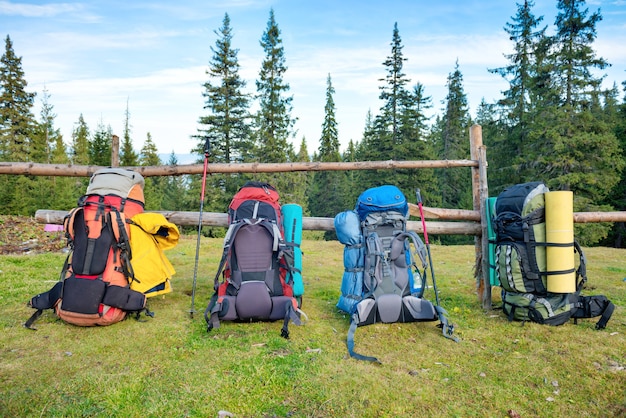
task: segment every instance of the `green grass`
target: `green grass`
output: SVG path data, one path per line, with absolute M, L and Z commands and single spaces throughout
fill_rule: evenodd
M 44 314 L 36 324 L 37 331 L 26 330 L 21 324 L 33 313 L 24 304 L 32 296 L 53 286 L 65 258 L 63 253 L 0 257 L 0 415 L 8 417 L 54 416 L 73 417 L 216 417 L 221 409 L 239 417 L 383 417 L 412 416 L 507 417 L 510 409 L 524 416 L 625 416 L 626 406 L 626 249 L 587 248 L 589 287 L 585 294 L 605 294 L 618 306 L 606 330 L 596 332 L 593 319 L 556 327 L 508 322 L 500 311 L 483 312 L 474 291 L 474 246 L 433 246 L 432 251 L 441 304 L 446 308 L 461 340 L 458 344 L 444 338 L 435 323 L 381 324 L 357 329 L 356 351 L 380 358 L 382 366 L 348 358 L 345 343 L 349 319 L 335 308 L 343 269 L 342 247 L 338 242 L 303 241 L 305 292 L 303 308 L 310 318 L 304 327 L 290 326 L 291 340 L 280 338 L 281 323 L 225 324 L 207 334 L 203 317 L 221 252 L 221 239 L 202 239 L 194 318 L 189 317 L 196 237 L 184 237 L 178 246 L 166 253 L 178 271 L 173 280 L 174 293 L 149 301 L 157 316 L 142 323 L 132 319 L 104 328 L 81 328 L 62 323 L 51 313 Z M 494 306 L 499 306 L 498 288 L 494 288 Z M 431 289 L 425 295 L 434 300 Z

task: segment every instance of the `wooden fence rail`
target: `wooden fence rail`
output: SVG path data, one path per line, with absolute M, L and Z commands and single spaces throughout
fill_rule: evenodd
M 476 167 L 479 162 L 472 160 L 443 160 L 399 161 L 390 160 L 388 161 L 341 162 L 311 162 L 271 163 L 209 164 L 207 169 L 208 173 L 262 173 L 285 172 L 316 171 L 367 170 L 382 169 L 386 170 L 393 169 L 412 169 L 466 167 Z M 104 168 L 99 166 L 84 166 L 76 165 L 27 163 L 23 162 L 0 162 L 0 174 L 47 176 L 89 177 L 99 169 Z M 143 177 L 160 176 L 172 176 L 190 174 L 203 174 L 203 164 L 144 166 L 123 167 L 140 173 Z

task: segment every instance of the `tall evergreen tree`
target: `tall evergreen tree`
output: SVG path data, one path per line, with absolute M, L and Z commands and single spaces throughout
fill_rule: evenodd
M 16 56 L 11 39 L 7 34 L 5 42 L 5 51 L 0 59 L 0 161 L 25 162 L 30 160 L 30 155 L 34 129 L 36 122 L 32 112 L 35 94 L 26 91 L 27 84 L 21 62 L 21 57 Z M 0 176 L 0 213 L 32 215 L 32 208 L 28 207 L 29 203 L 24 197 L 32 194 L 34 179 L 29 176 Z
M 207 72 L 209 80 L 203 84 L 204 109 L 210 113 L 199 118 L 200 127 L 196 136 L 199 145 L 192 151 L 204 156 L 204 146 L 208 139 L 210 143 L 210 157 L 212 162 L 223 163 L 236 163 L 252 161 L 254 153 L 254 143 L 251 135 L 249 107 L 250 96 L 243 92 L 246 84 L 239 74 L 238 49 L 234 49 L 232 44 L 233 36 L 229 15 L 225 13 L 221 28 L 214 33 L 219 37 L 211 49 L 213 53 Z M 208 179 L 207 186 L 214 198 L 212 204 L 207 204 L 208 208 L 223 211 L 232 196 L 249 176 L 245 175 L 217 175 Z M 196 176 L 194 183 L 202 180 Z
M 348 187 L 345 172 L 341 171 L 319 171 L 314 174 L 313 181 L 308 195 L 309 207 L 313 216 L 332 217 L 346 208 L 346 198 Z M 335 90 L 329 73 L 327 80 L 325 113 L 319 147 L 316 157 L 316 161 L 327 162 L 338 162 L 342 159 L 339 150 L 339 143 L 334 98 Z M 334 236 L 334 234 L 326 234 L 327 237 Z
M 258 146 L 257 159 L 262 162 L 286 162 L 288 154 L 287 150 L 291 148 L 288 139 L 293 135 L 292 131 L 295 121 L 291 116 L 292 106 L 292 96 L 285 96 L 290 88 L 288 83 L 283 79 L 287 68 L 280 30 L 275 19 L 274 10 L 271 9 L 267 26 L 260 43 L 265 53 L 265 57 L 262 63 L 259 78 L 256 82 L 257 96 L 260 103 L 260 108 L 256 118 L 256 123 Z
M 589 15 L 589 11 L 585 6 L 585 0 L 558 0 L 557 7 L 559 11 L 556 17 L 555 23 L 557 32 L 554 39 L 555 72 L 561 91 L 563 105 L 579 110 L 586 108 L 589 104 L 592 92 L 599 89 L 603 77 L 599 78 L 593 75 L 592 69 L 603 70 L 609 66 L 608 62 L 601 57 L 597 57 L 592 45 L 597 36 L 596 25 L 603 19 L 599 10 Z
M 499 122 L 506 131 L 504 135 L 495 137 L 482 135 L 486 138 L 485 143 L 491 147 L 492 162 L 493 168 L 490 183 L 497 188 L 507 184 L 522 182 L 523 178 L 522 168 L 529 156 L 532 146 L 529 142 L 529 133 L 533 124 L 531 108 L 534 104 L 532 91 L 538 80 L 538 49 L 547 42 L 546 33 L 546 27 L 538 28 L 544 17 L 536 17 L 533 13 L 534 1 L 526 0 L 522 3 L 517 5 L 517 14 L 513 17 L 511 22 L 507 22 L 504 29 L 513 43 L 513 53 L 505 55 L 509 62 L 506 66 L 489 70 L 490 72 L 498 74 L 509 83 L 509 88 L 503 92 L 503 98 L 499 100 L 498 105 L 502 110 L 499 114 L 500 118 Z
M 89 156 L 89 164 L 99 166 L 111 166 L 112 137 L 113 134 L 110 126 L 105 127 L 103 121 L 100 121 L 89 144 L 88 152 Z
M 31 161 L 48 164 L 67 164 L 69 160 L 66 147 L 59 129 L 54 126 L 56 116 L 53 106 L 50 102 L 50 95 L 45 88 L 41 100 L 40 121 L 36 124 L 31 144 Z M 42 208 L 42 202 L 45 202 L 45 209 L 66 209 L 75 205 L 77 197 L 74 188 L 75 180 L 68 177 L 46 176 L 32 177 L 32 188 L 30 193 L 24 195 L 32 212 Z
M 199 122 L 201 126 L 198 130 L 198 146 L 194 151 L 203 155 L 205 138 L 210 137 L 212 146 L 211 155 L 215 162 L 224 163 L 243 162 L 250 161 L 253 147 L 250 138 L 250 132 L 249 95 L 243 92 L 246 82 L 239 75 L 240 65 L 238 61 L 238 49 L 234 49 L 232 43 L 233 35 L 229 15 L 225 14 L 221 28 L 214 33 L 218 36 L 215 47 L 211 47 L 213 54 L 207 74 L 211 77 L 204 85 L 205 109 L 210 110 L 208 115 L 200 117 Z
M 72 164 L 79 165 L 85 165 L 89 164 L 89 155 L 90 133 L 87 125 L 82 114 L 81 113 L 78 120 L 75 124 L 72 133 L 72 139 L 70 157 Z
M 36 94 L 26 91 L 27 84 L 20 57 L 16 56 L 11 39 L 7 34 L 5 42 L 5 51 L 0 60 L 0 161 L 25 162 L 30 160 L 30 149 L 35 121 L 32 110 Z
M 594 13 L 588 18 L 588 10 L 584 9 L 585 2 L 580 0 L 559 0 L 558 5 L 559 12 L 555 21 L 557 32 L 554 39 L 554 77 L 560 93 L 560 111 L 550 125 L 538 133 L 538 138 L 550 147 L 550 152 L 540 160 L 540 168 L 552 189 L 572 190 L 582 199 L 599 202 L 608 194 L 618 181 L 620 172 L 624 166 L 618 142 L 610 127 L 594 114 L 592 105 L 594 92 L 598 90 L 602 78 L 593 77 L 592 69 L 603 69 L 608 65 L 604 59 L 596 57 L 592 44 L 596 36 L 596 24 L 602 19 L 599 11 Z
M 186 210 L 184 196 L 185 198 L 186 190 L 184 177 L 180 176 L 169 176 L 165 178 L 166 180 L 164 186 L 162 204 L 162 209 L 166 210 L 175 211 Z M 166 165 L 174 166 L 178 165 L 178 160 L 173 150 Z
M 124 128 L 124 132 L 121 146 L 120 165 L 128 167 L 129 166 L 139 166 L 139 156 L 134 149 L 133 144 L 131 137 L 130 113 L 129 108 L 128 99 L 125 113 Z
M 280 29 L 275 19 L 274 9 L 271 9 L 266 29 L 263 34 L 260 42 L 265 54 L 256 84 L 257 96 L 260 107 L 255 119 L 255 132 L 257 143 L 256 160 L 265 163 L 281 163 L 289 161 L 290 156 L 295 156 L 292 144 L 288 141 L 293 135 L 293 128 L 296 120 L 291 116 L 292 106 L 292 96 L 287 96 L 291 86 L 283 79 L 287 69 Z M 299 187 L 295 182 L 292 175 L 282 173 L 262 176 L 277 188 L 284 197 L 295 194 L 294 187 Z
M 30 156 L 31 161 L 39 163 L 51 163 L 52 155 L 52 147 L 58 137 L 62 137 L 59 129 L 54 128 L 54 120 L 56 116 L 53 111 L 53 106 L 49 101 L 50 95 L 45 88 L 41 100 L 40 122 L 35 125 L 31 143 Z
M 164 177 L 154 176 L 145 179 L 145 190 L 144 194 L 146 207 L 146 210 L 162 210 L 162 202 L 164 193 L 163 186 L 166 180 Z M 157 147 L 152 138 L 150 133 L 148 132 L 145 140 L 139 155 L 139 165 L 144 166 L 158 166 L 162 164 L 159 156 Z
M 386 82 L 380 88 L 381 92 L 379 97 L 384 103 L 381 109 L 381 116 L 391 125 L 391 135 L 392 147 L 397 144 L 400 139 L 398 134 L 399 128 L 399 116 L 401 103 L 407 92 L 405 87 L 410 81 L 403 72 L 403 63 L 408 60 L 404 57 L 402 52 L 403 46 L 396 21 L 393 31 L 391 46 L 391 54 L 383 63 L 387 70 L 386 78 L 378 80 Z
M 434 138 L 437 154 L 440 159 L 454 160 L 459 159 L 470 159 L 470 153 L 468 129 L 471 123 L 467 101 L 463 86 L 463 77 L 457 61 L 453 72 L 448 75 L 447 84 L 448 93 L 444 102 L 443 116 L 437 121 Z M 460 208 L 469 209 L 472 205 L 472 200 L 470 176 L 468 170 L 464 168 L 437 169 L 443 208 Z

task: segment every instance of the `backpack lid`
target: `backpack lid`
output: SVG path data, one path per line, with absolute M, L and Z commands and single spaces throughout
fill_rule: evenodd
M 106 168 L 96 171 L 91 178 L 85 194 L 92 194 L 104 196 L 109 195 L 116 195 L 124 198 L 128 198 L 144 202 L 144 198 L 143 191 L 145 184 L 144 178 L 140 173 L 130 170 L 119 168 Z
M 535 210 L 545 206 L 544 196 L 549 190 L 543 182 L 539 181 L 535 181 L 516 185 L 506 188 L 503 192 L 499 194 L 495 204 L 496 215 L 507 212 L 517 213 L 521 216 L 526 216 Z
M 279 199 L 279 195 L 275 188 L 268 183 L 256 181 L 249 181 L 244 184 L 234 196 L 229 206 L 229 209 L 237 209 L 244 201 L 251 200 L 263 201 L 272 204 L 275 208 L 279 209 L 278 203 Z
M 358 214 L 361 220 L 365 219 L 370 212 L 395 211 L 400 212 L 403 216 L 407 216 L 408 212 L 408 205 L 404 194 L 395 185 L 385 185 L 368 189 L 361 194 L 357 200 L 355 210 Z

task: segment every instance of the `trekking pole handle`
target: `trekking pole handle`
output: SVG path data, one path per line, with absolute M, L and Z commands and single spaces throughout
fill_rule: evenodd
M 426 225 L 424 217 L 422 201 L 421 193 L 419 188 L 417 188 L 416 191 L 416 197 L 420 214 L 421 222 L 422 220 L 423 233 L 426 246 L 429 248 L 429 244 L 428 235 L 426 228 Z
M 416 199 L 419 205 L 420 203 L 421 205 L 422 201 L 420 190 L 418 187 L 416 190 Z
M 204 146 L 204 152 L 205 156 L 208 156 L 210 152 L 210 138 L 211 137 L 207 136 Z

